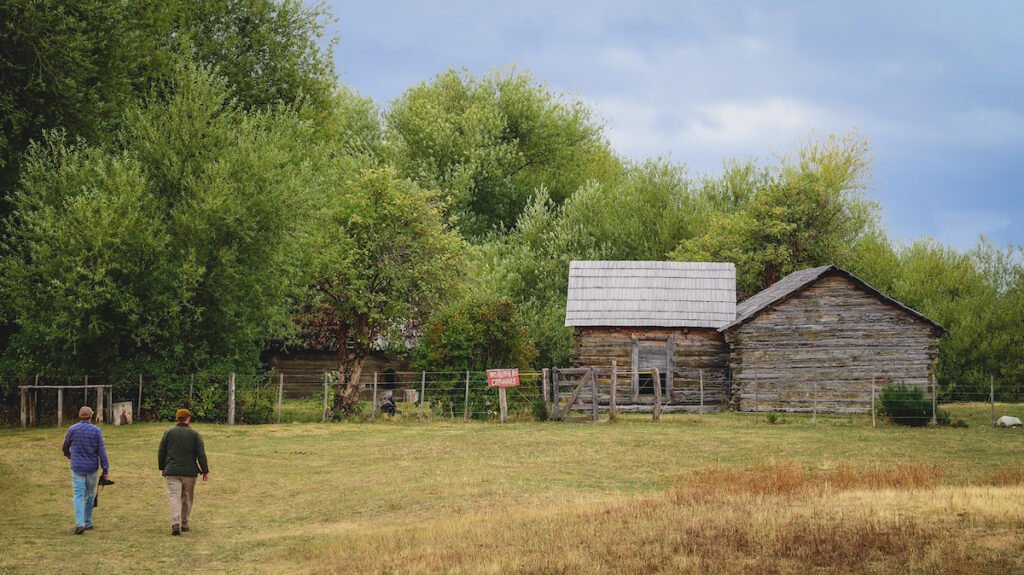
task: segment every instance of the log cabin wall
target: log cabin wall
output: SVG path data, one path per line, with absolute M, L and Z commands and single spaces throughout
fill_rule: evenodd
M 289 353 L 271 352 L 266 353 L 263 358 L 264 363 L 276 373 L 285 375 L 285 381 L 290 385 L 322 385 L 324 372 L 334 372 L 340 367 L 337 351 L 317 351 L 297 350 Z M 385 376 L 397 372 L 408 372 L 411 368 L 410 362 L 403 358 L 397 358 L 380 351 L 372 351 L 365 360 L 361 374 L 361 382 L 372 382 L 374 372 L 378 372 L 378 377 L 382 386 L 392 387 Z
M 648 372 L 655 366 L 664 376 L 666 387 L 671 391 L 665 399 L 666 412 L 687 410 L 700 405 L 700 384 L 703 371 L 704 401 L 707 411 L 716 411 L 725 406 L 729 397 L 728 364 L 728 347 L 722 334 L 712 328 L 577 327 L 575 331 L 573 361 L 574 367 L 591 367 L 603 370 L 599 382 L 600 391 L 599 404 L 607 404 L 610 381 L 605 370 L 609 370 L 614 359 L 618 367 L 617 404 L 623 412 L 651 410 L 655 397 L 650 393 L 641 393 L 640 371 Z M 666 369 L 671 356 L 672 370 Z
M 759 313 L 745 323 L 728 329 L 725 334 L 729 349 L 733 407 L 742 411 L 812 411 L 851 413 L 870 411 L 872 378 L 878 388 L 890 382 L 920 386 L 930 397 L 935 374 L 940 328 L 906 310 L 873 294 L 841 273 L 825 275 L 780 303 Z

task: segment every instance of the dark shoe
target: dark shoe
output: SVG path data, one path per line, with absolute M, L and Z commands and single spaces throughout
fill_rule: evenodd
M 184 526 L 181 526 L 180 531 L 184 533 L 184 532 L 188 532 L 190 531 L 190 527 L 186 525 L 182 525 Z
M 91 530 L 95 527 L 93 525 L 89 525 L 84 528 L 86 530 Z
M 75 534 L 79 535 L 84 533 L 85 531 L 85 527 L 80 526 L 76 526 L 75 530 Z
M 171 534 L 172 536 L 176 536 L 180 535 L 180 530 L 179 525 L 176 524 L 172 526 Z

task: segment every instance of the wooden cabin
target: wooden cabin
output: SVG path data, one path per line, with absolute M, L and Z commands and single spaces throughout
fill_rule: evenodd
M 706 411 L 718 410 L 729 398 L 728 377 L 728 347 L 719 329 L 736 319 L 735 268 L 733 264 L 647 261 L 575 261 L 570 264 L 565 326 L 574 327 L 573 363 L 576 367 L 595 368 L 601 372 L 593 390 L 572 395 L 569 403 L 583 409 L 597 397 L 595 408 L 606 408 L 610 398 L 611 366 L 616 365 L 616 404 L 619 411 L 652 411 L 655 401 L 655 385 L 659 385 L 663 412 L 691 411 L 701 406 L 701 386 Z M 653 381 L 656 369 L 659 381 Z
M 889 382 L 920 386 L 929 397 L 933 393 L 939 340 L 944 331 L 942 327 L 920 313 L 883 294 L 849 272 L 831 265 L 797 271 L 738 305 L 735 319 L 720 329 L 729 348 L 733 408 L 743 411 L 789 411 L 850 413 L 870 411 L 873 386 L 877 389 Z

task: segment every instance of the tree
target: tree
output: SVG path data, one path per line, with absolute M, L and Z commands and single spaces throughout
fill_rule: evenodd
M 230 97 L 228 84 L 209 69 L 183 65 L 163 95 L 129 111 L 115 147 L 104 148 L 70 140 L 59 131 L 31 150 L 15 201 L 8 252 L 0 261 L 0 292 L 17 325 L 6 358 L 41 368 L 108 373 L 155 366 L 180 372 L 217 366 L 240 368 L 253 367 L 266 340 L 283 336 L 292 328 L 291 315 L 306 284 L 309 208 L 321 176 L 306 159 L 311 148 L 310 128 L 289 110 L 258 112 L 242 110 Z
M 445 227 L 432 193 L 400 177 L 390 168 L 361 168 L 353 174 L 337 173 L 333 191 L 316 232 L 318 257 L 314 282 L 315 296 L 309 307 L 312 314 L 321 316 L 333 332 L 339 355 L 339 377 L 334 403 L 335 413 L 340 417 L 358 411 L 359 378 L 364 360 L 374 345 L 381 341 L 404 341 L 439 302 L 453 280 L 461 271 L 461 256 L 465 247 L 460 236 Z
M 699 237 L 682 242 L 669 257 L 677 261 L 726 261 L 736 263 L 738 291 L 747 297 L 772 284 L 785 275 L 800 268 L 828 263 L 842 263 L 851 258 L 852 248 L 863 235 L 873 229 L 877 222 L 876 207 L 861 196 L 865 183 L 868 164 L 866 142 L 854 135 L 844 137 L 831 137 L 825 141 L 808 144 L 800 152 L 796 164 L 784 163 L 765 188 L 757 190 L 741 209 L 713 216 L 706 232 Z
M 449 71 L 409 90 L 393 103 L 386 115 L 389 137 L 395 149 L 395 164 L 400 175 L 411 178 L 425 188 L 440 190 L 447 218 L 468 238 L 477 242 L 493 231 L 504 232 L 511 228 L 536 190 L 543 185 L 554 202 L 558 205 L 588 181 L 614 179 L 620 170 L 589 110 L 580 101 L 566 101 L 534 82 L 531 76 L 513 71 L 507 74 L 493 73 L 478 79 L 464 72 Z

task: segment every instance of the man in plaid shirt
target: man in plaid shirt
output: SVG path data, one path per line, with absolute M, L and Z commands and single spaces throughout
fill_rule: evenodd
M 79 421 L 68 429 L 63 444 L 64 455 L 71 460 L 71 468 L 74 493 L 75 518 L 76 522 L 75 534 L 82 534 L 86 530 L 93 528 L 92 518 L 98 477 L 98 468 L 102 468 L 102 477 L 108 477 L 109 465 L 102 430 L 90 422 L 94 412 L 89 406 L 83 406 L 79 412 Z

